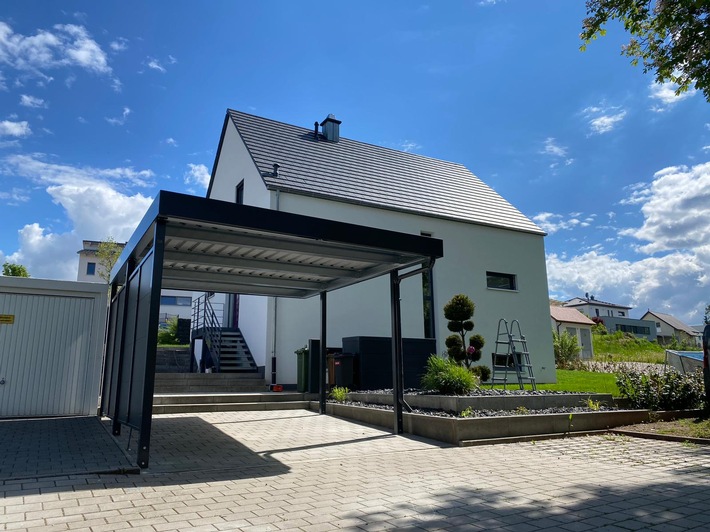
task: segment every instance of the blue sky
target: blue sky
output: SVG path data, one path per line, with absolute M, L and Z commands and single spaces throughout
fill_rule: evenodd
M 289 2 L 285 1 L 62 2 L 4 0 L 0 24 L 0 260 L 25 264 L 33 277 L 75 279 L 81 239 L 127 239 L 159 189 L 204 195 L 227 107 L 307 127 L 332 112 L 342 121 L 341 136 L 464 164 L 547 231 L 546 244 L 550 297 L 566 299 L 589 292 L 599 299 L 635 307 L 630 316 L 639 317 L 648 307 L 696 325 L 710 299 L 710 106 L 699 91 L 675 97 L 672 86 L 659 85 L 619 53 L 627 37 L 619 25 L 610 26 L 608 36 L 579 51 L 584 2 L 530 0 L 425 2 Z

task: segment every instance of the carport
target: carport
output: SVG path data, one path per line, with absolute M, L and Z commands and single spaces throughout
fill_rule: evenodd
M 401 326 L 399 285 L 401 280 L 431 269 L 436 259 L 443 256 L 443 242 L 437 239 L 169 192 L 161 191 L 153 202 L 116 263 L 111 276 L 111 298 L 105 359 L 101 413 L 113 420 L 113 435 L 119 435 L 123 425 L 138 432 L 137 464 L 142 468 L 148 467 L 149 459 L 160 293 L 162 288 L 298 298 L 320 297 L 320 412 L 324 415 L 326 399 L 327 292 L 389 273 L 391 296 L 393 387 L 395 410 L 394 433 L 403 433 L 402 410 L 407 407 L 403 398 Z

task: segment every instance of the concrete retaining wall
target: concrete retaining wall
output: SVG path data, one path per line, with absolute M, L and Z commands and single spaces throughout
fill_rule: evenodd
M 457 445 L 468 440 L 481 440 L 535 436 L 604 430 L 622 426 L 654 421 L 697 416 L 699 411 L 661 412 L 654 412 L 647 410 L 620 410 L 612 411 L 589 412 L 569 414 L 550 414 L 473 418 L 453 418 L 404 413 L 403 418 L 405 432 Z M 326 408 L 328 414 L 377 426 L 390 428 L 394 428 L 394 413 L 388 410 L 329 403 Z M 318 402 L 311 402 L 311 409 L 318 411 Z

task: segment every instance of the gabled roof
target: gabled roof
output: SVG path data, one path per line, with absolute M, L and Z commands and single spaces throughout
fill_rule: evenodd
M 264 180 L 267 188 L 371 206 L 544 235 L 540 228 L 461 164 L 444 161 L 356 141 L 341 137 L 338 142 L 329 142 L 321 136 L 317 139 L 312 129 L 287 124 L 228 109 L 227 119 L 235 125 Z M 278 172 L 274 172 L 274 163 L 279 165 Z
M 594 322 L 579 311 L 573 308 L 550 305 L 550 312 L 551 316 L 556 322 L 565 323 L 575 323 L 593 326 Z
M 616 308 L 625 309 L 630 310 L 632 307 L 601 301 L 596 299 L 581 297 L 576 297 L 569 300 L 563 304 L 567 307 L 581 306 L 590 304 L 594 305 L 611 307 Z
M 691 336 L 696 336 L 703 333 L 698 331 L 697 331 L 692 328 L 671 315 L 670 315 L 648 310 L 646 314 L 649 314 L 655 317 L 671 326 L 674 330 L 678 330 L 686 333 Z

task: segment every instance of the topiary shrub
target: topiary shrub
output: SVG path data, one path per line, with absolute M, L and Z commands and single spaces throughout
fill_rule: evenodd
M 421 380 L 422 387 L 427 390 L 436 392 L 447 395 L 466 395 L 473 389 L 476 384 L 474 376 L 470 370 L 458 365 L 453 359 L 440 357 L 436 355 L 431 355 L 427 361 L 427 369 Z
M 479 378 L 480 382 L 484 382 L 489 380 L 491 375 L 491 370 L 488 366 L 482 365 L 473 366 L 470 370 L 473 374 Z
M 701 408 L 704 397 L 703 377 L 700 372 L 681 374 L 671 368 L 667 368 L 664 372 L 655 371 L 647 373 L 623 369 L 617 373 L 616 380 L 621 396 L 629 399 L 633 407 L 654 410 L 679 410 Z
M 485 339 L 479 334 L 470 337 L 466 348 L 466 334 L 473 330 L 475 324 L 471 320 L 475 310 L 475 304 L 469 297 L 463 294 L 457 294 L 444 307 L 444 316 L 448 320 L 447 327 L 453 334 L 446 338 L 447 355 L 458 364 L 471 368 L 472 364 L 480 360 Z

